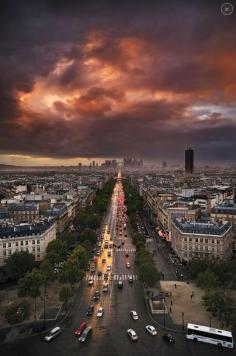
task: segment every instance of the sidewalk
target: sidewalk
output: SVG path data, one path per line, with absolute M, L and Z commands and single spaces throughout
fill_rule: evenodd
M 0 329 L 0 343 L 8 342 L 12 342 L 17 339 L 26 338 L 40 334 L 44 334 L 55 325 L 60 325 L 70 314 L 80 291 L 80 282 L 76 288 L 73 296 L 70 301 L 67 310 L 63 304 L 56 318 L 52 320 L 44 320 L 39 318 L 35 320 L 28 321 L 3 328 Z

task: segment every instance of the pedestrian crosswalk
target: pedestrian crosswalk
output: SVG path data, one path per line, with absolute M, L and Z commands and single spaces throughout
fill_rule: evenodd
M 134 248 L 128 249 L 122 248 L 118 248 L 117 247 L 116 252 L 119 252 L 132 253 L 136 252 L 136 249 Z
M 114 274 L 111 276 L 110 274 L 109 279 L 109 280 L 113 281 L 117 281 L 121 280 L 123 281 L 128 280 L 129 277 L 132 277 L 134 281 L 138 279 L 138 275 L 136 274 Z M 91 279 L 94 281 L 103 280 L 104 280 L 104 276 L 102 275 L 103 276 L 93 275 L 89 275 L 89 274 L 85 276 L 85 280 L 87 281 Z

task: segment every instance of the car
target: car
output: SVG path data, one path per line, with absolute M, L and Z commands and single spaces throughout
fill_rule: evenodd
M 104 273 L 104 280 L 108 280 L 109 276 L 109 274 L 108 273 Z
M 45 340 L 49 342 L 50 341 L 54 338 L 58 336 L 61 332 L 62 331 L 60 327 L 58 326 L 56 327 L 55 327 L 48 332 L 48 333 L 44 338 Z
M 129 268 L 130 268 L 130 262 L 126 262 L 126 267 Z
M 92 266 L 91 267 L 91 271 L 90 269 L 91 273 L 93 273 L 97 270 L 96 269 L 94 265 Z
M 83 332 L 79 338 L 78 339 L 79 342 L 81 342 L 85 343 L 88 339 L 92 332 L 92 327 L 88 326 Z
M 85 323 L 84 321 L 80 326 L 80 327 L 74 330 L 74 334 L 77 336 L 80 336 L 85 329 L 86 329 L 87 325 L 86 321 Z
M 104 313 L 104 308 L 103 307 L 99 307 L 97 313 L 97 318 L 99 318 L 103 317 Z
M 136 311 L 135 310 L 131 310 L 130 313 L 131 316 L 133 320 L 138 320 L 138 315 Z
M 93 300 L 94 299 L 95 300 L 99 300 L 100 298 L 100 291 L 96 290 L 94 294 Z
M 111 271 L 111 266 L 109 265 L 107 265 L 106 271 L 109 272 Z
M 171 334 L 167 333 L 165 333 L 162 337 L 164 341 L 170 344 L 174 344 L 175 343 L 175 339 Z
M 93 314 L 94 310 L 94 305 L 92 304 L 90 305 L 89 306 L 87 310 L 86 315 L 88 315 L 88 316 Z
M 123 281 L 119 280 L 118 283 L 118 288 L 121 289 L 123 288 Z
M 128 281 L 129 283 L 133 283 L 133 277 L 132 276 L 128 276 Z
M 102 259 L 102 263 L 105 264 L 106 263 L 106 259 Z
M 127 254 L 126 252 L 125 257 L 127 257 L 128 259 L 129 256 L 128 252 Z
M 99 249 L 96 253 L 97 256 L 100 256 L 101 253 Z
M 150 325 L 146 325 L 146 327 L 145 327 L 147 332 L 151 335 L 153 336 L 157 335 L 157 332 L 154 326 Z
M 111 251 L 108 251 L 107 255 L 109 256 L 107 257 L 111 257 Z
M 98 271 L 97 274 L 98 276 L 102 276 L 102 271 Z
M 88 285 L 93 285 L 93 278 L 89 278 L 88 283 Z
M 137 341 L 138 339 L 138 337 L 136 333 L 133 329 L 128 329 L 127 332 L 128 335 L 132 341 Z
M 106 282 L 103 286 L 102 291 L 104 292 L 108 292 L 108 285 Z
M 98 244 L 98 245 L 100 248 L 102 244 L 101 243 L 100 241 Z

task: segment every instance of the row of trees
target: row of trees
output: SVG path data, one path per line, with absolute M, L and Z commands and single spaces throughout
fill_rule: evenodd
M 76 233 L 67 232 L 61 235 L 60 238 L 52 241 L 47 246 L 45 259 L 39 266 L 35 263 L 33 255 L 26 251 L 15 252 L 8 260 L 7 263 L 12 279 L 18 280 L 17 285 L 17 290 L 18 296 L 24 298 L 26 297 L 34 299 L 36 313 L 36 302 L 38 297 L 44 292 L 45 294 L 48 285 L 56 279 L 62 284 L 59 297 L 67 305 L 69 298 L 74 294 L 74 286 L 83 278 L 93 246 L 97 241 L 96 229 L 100 226 L 102 219 L 102 215 L 106 210 L 108 202 L 114 187 L 115 181 L 111 180 L 105 184 L 104 189 L 99 189 L 95 198 L 92 206 L 81 210 L 74 220 L 74 225 L 78 233 L 78 244 L 71 253 L 71 249 L 77 239 Z M 27 316 L 27 313 L 22 314 L 16 313 L 18 306 L 14 305 L 6 311 L 6 316 L 9 322 L 19 322 L 23 315 Z M 101 197 L 102 203 L 98 202 Z
M 236 308 L 235 301 L 228 296 L 229 291 L 236 288 L 236 260 L 226 261 L 203 259 L 193 259 L 187 266 L 189 276 L 196 281 L 196 282 L 201 288 L 205 289 L 205 295 L 203 298 L 203 303 L 207 310 L 212 313 L 212 315 L 222 322 L 222 325 L 229 326 L 236 330 Z
M 220 287 L 236 289 L 236 260 L 227 261 L 223 261 L 211 259 L 194 259 L 190 261 L 187 267 L 190 278 L 197 280 L 199 285 L 204 288 L 212 287 Z
M 136 256 L 135 261 L 138 267 L 139 280 L 145 284 L 150 287 L 155 286 L 160 279 L 160 274 L 156 267 L 152 256 L 145 246 L 146 244 L 146 240 L 145 236 L 139 233 L 137 228 L 138 216 L 137 214 L 141 213 L 143 207 L 143 203 L 142 199 L 137 192 L 126 179 L 123 183 L 125 195 L 125 203 L 127 207 L 127 214 L 128 212 L 132 239 L 134 244 L 136 247 Z
M 143 200 L 139 195 L 135 189 L 128 181 L 129 180 L 124 180 L 124 185 L 123 183 L 124 188 L 125 198 L 125 203 L 127 208 L 127 212 L 129 216 L 132 216 L 142 211 L 143 207 Z

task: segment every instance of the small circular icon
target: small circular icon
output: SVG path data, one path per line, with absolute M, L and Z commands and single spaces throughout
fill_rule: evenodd
M 234 8 L 232 4 L 228 2 L 224 3 L 221 6 L 221 13 L 224 15 L 231 15 L 233 12 Z

